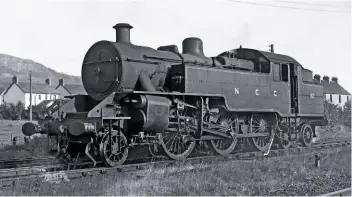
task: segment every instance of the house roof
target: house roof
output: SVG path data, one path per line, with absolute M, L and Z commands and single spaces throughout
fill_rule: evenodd
M 86 93 L 85 89 L 83 85 L 66 84 L 65 84 L 64 87 L 72 94 L 73 94 L 87 95 L 87 91 Z
M 43 83 L 32 83 L 32 93 L 52 94 L 57 94 L 54 88 L 54 87 L 47 85 L 49 84 Z M 28 83 L 23 82 L 19 82 L 18 85 L 22 90 L 23 92 L 28 93 L 30 92 L 30 84 Z
M 70 94 L 79 95 L 87 95 L 87 91 L 86 93 L 84 86 L 83 85 L 71 84 L 64 84 L 64 86 L 63 86 Z M 56 89 L 60 86 L 62 85 L 59 85 Z
M 6 88 L 4 89 L 5 88 L 0 88 L 0 95 L 3 95 L 4 91 L 5 93 Z
M 333 82 L 328 82 L 324 80 L 322 80 L 321 83 L 323 85 L 324 89 L 324 93 L 329 94 L 336 94 L 347 95 L 351 95 L 350 93 L 337 83 Z
M 32 93 L 41 94 L 59 94 L 55 91 L 54 87 L 47 85 L 49 84 L 43 83 L 32 83 Z M 9 89 L 12 85 L 16 85 L 25 93 L 30 93 L 30 85 L 29 83 L 21 82 L 16 83 L 18 84 L 12 83 L 9 88 L 8 87 L 4 93 L 5 95 Z

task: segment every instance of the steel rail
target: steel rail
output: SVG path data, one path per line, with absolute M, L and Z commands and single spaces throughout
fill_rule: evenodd
M 5 170 L 0 172 L 0 181 L 1 185 L 6 185 L 9 183 L 13 184 L 17 180 L 31 178 L 43 178 L 46 180 L 60 180 L 102 174 L 113 171 L 118 172 L 134 171 L 141 170 L 145 167 L 150 166 L 156 167 L 165 166 L 169 166 L 188 163 L 200 163 L 206 161 L 214 161 L 219 162 L 233 160 L 244 160 L 246 159 L 251 160 L 261 158 L 261 159 L 271 157 L 278 157 L 292 153 L 298 152 L 299 153 L 307 150 L 307 152 L 312 149 L 322 149 L 331 147 L 351 145 L 351 141 L 344 141 L 318 144 L 314 144 L 310 147 L 294 147 L 289 149 L 283 150 L 284 149 L 271 150 L 268 156 L 264 156 L 262 152 L 255 151 L 257 152 L 238 153 L 232 154 L 226 157 L 217 155 L 215 156 L 205 156 L 189 158 L 185 160 L 180 161 L 170 160 L 159 161 L 153 162 L 147 162 L 132 164 L 128 164 L 120 166 L 114 167 L 103 167 L 89 168 L 73 170 L 63 170 L 62 166 L 54 166 L 38 168 L 31 168 L 13 169 L 10 172 Z M 50 171 L 54 169 L 53 168 L 58 170 Z
M 326 196 L 351 196 L 351 188 L 348 188 L 344 189 L 333 192 L 321 195 L 321 197 Z
M 18 158 L 13 158 L 4 160 L 0 160 L 0 170 L 3 169 L 18 167 L 35 166 L 40 165 L 51 162 L 56 158 L 52 156 L 42 156 L 40 157 L 36 157 Z

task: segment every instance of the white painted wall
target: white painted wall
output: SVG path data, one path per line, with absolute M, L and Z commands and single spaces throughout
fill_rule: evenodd
M 55 100 L 59 98 L 59 95 L 57 94 L 34 94 L 33 92 L 32 97 L 32 105 L 37 105 L 41 102 L 45 100 Z M 29 93 L 25 93 L 25 106 L 26 108 L 29 107 L 30 103 L 30 95 Z
M 25 106 L 26 110 L 29 107 L 30 103 L 30 94 L 28 93 L 23 93 L 23 91 L 16 85 L 11 85 L 10 89 L 8 90 L 3 99 L 5 103 L 12 103 L 16 104 L 19 101 L 23 102 Z M 59 94 L 37 94 L 33 93 L 32 96 L 32 105 L 37 105 L 41 102 L 45 100 L 55 100 L 59 98 Z
M 4 96 L 4 102 L 9 103 L 17 104 L 18 101 L 25 103 L 25 94 L 23 92 L 17 85 L 13 84 L 11 86 L 6 93 L 6 94 L 2 95 Z
M 60 85 L 58 88 L 57 86 L 56 93 L 60 94 L 60 99 L 64 99 L 64 96 L 68 96 L 71 95 L 64 87 Z
M 344 104 L 348 101 L 351 102 L 351 96 L 349 95 L 343 95 L 333 94 L 325 94 L 325 98 L 329 101 L 333 102 L 332 103 L 337 105 L 343 108 Z M 331 95 L 332 99 L 331 101 L 330 99 L 330 95 Z M 341 95 L 341 101 L 339 98 Z

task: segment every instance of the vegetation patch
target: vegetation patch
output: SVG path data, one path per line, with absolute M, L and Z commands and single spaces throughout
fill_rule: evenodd
M 0 149 L 0 160 L 11 159 L 19 159 L 25 157 L 31 157 L 44 156 L 49 155 L 49 151 L 47 139 L 46 137 L 38 137 L 36 136 L 29 140 L 28 143 L 17 145 L 8 145 L 1 148 Z
M 57 184 L 31 180 L 21 180 L 13 187 L 4 189 L 0 191 L 0 195 L 81 195 L 79 196 L 88 195 L 129 195 L 133 196 L 140 195 L 156 195 L 160 196 L 193 195 L 201 196 L 228 195 L 247 195 L 286 196 L 290 195 L 295 196 L 318 195 L 350 187 L 351 183 L 351 151 L 349 146 L 342 148 L 334 148 L 306 154 L 267 158 L 263 160 L 245 161 L 235 161 L 215 162 L 193 165 L 187 164 L 176 167 L 158 168 L 151 167 L 147 170 L 127 173 L 108 174 L 92 177 L 80 178 Z M 319 154 L 321 158 L 321 164 L 320 168 L 316 168 L 314 164 L 315 160 L 315 154 Z

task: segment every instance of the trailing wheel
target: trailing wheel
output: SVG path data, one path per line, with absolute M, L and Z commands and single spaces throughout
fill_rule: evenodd
M 269 148 L 271 140 L 272 135 L 274 134 L 273 123 L 270 119 L 262 115 L 253 114 L 251 117 L 250 122 L 250 133 L 267 133 L 268 135 L 269 136 L 259 137 L 253 137 L 249 139 L 251 143 L 257 150 L 261 151 L 265 151 Z
M 307 147 L 311 146 L 311 145 L 313 141 L 313 135 L 314 135 L 312 127 L 308 124 L 306 124 L 302 126 L 301 131 L 301 136 L 300 134 L 301 139 L 300 140 L 303 145 Z
M 280 128 L 278 128 L 277 133 L 277 143 L 279 146 L 279 148 L 284 149 L 288 149 L 291 145 L 291 141 L 289 139 L 289 134 L 287 130 L 280 130 Z
M 220 139 L 214 140 L 210 140 L 213 150 L 217 153 L 221 155 L 227 156 L 228 155 L 235 149 L 238 141 L 234 135 L 232 138 Z M 236 132 L 236 123 L 237 121 L 232 119 L 231 117 L 221 116 L 218 120 L 217 122 L 219 125 L 229 129 L 225 132 L 232 135 L 239 132 Z
M 114 129 L 111 133 L 111 141 L 110 138 L 109 132 L 104 135 L 100 144 L 99 151 L 100 151 L 100 155 L 105 162 L 110 166 L 116 166 L 121 165 L 126 161 L 128 154 L 129 149 L 128 148 L 128 143 L 127 139 L 123 133 L 124 132 L 119 132 L 115 130 Z

